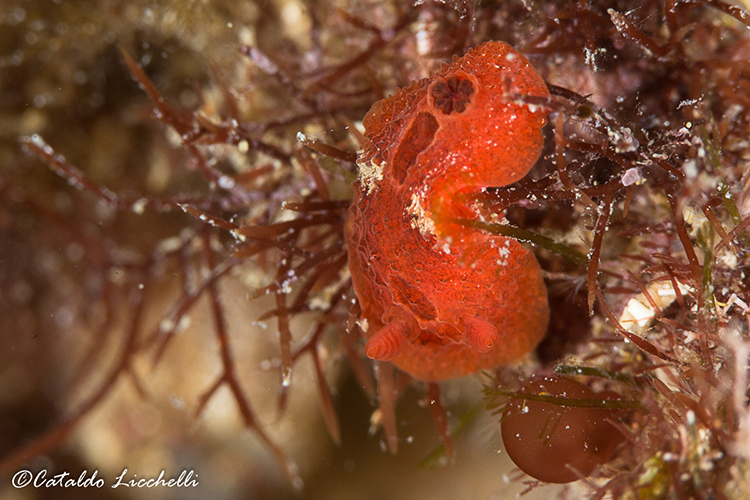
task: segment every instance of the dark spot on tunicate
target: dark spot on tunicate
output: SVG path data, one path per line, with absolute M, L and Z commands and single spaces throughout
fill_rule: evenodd
M 446 79 L 440 79 L 432 87 L 431 92 L 434 106 L 446 115 L 454 112 L 461 113 L 465 111 L 475 90 L 472 83 L 469 79 L 452 76 Z

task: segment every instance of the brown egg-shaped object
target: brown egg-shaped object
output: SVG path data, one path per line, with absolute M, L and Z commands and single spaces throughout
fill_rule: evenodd
M 609 460 L 616 447 L 623 439 L 623 435 L 605 419 L 613 419 L 617 410 L 558 405 L 550 402 L 535 401 L 513 397 L 507 403 L 501 425 L 502 437 L 506 450 L 513 461 L 523 472 L 536 479 L 551 483 L 565 483 L 574 481 L 590 474 L 596 466 Z M 613 399 L 611 394 L 598 394 L 579 382 L 565 377 L 533 377 L 519 392 L 525 394 L 543 395 L 575 400 Z

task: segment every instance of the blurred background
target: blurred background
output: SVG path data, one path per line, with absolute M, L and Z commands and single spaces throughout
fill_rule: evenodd
M 572 89 L 643 128 L 659 147 L 690 150 L 700 161 L 685 165 L 714 172 L 700 141 L 724 139 L 728 178 L 744 218 L 750 209 L 747 142 L 748 37 L 746 27 L 703 2 L 689 2 L 680 16 L 651 0 L 612 2 L 501 1 L 275 0 L 88 0 L 84 1 L 4 0 L 0 9 L 0 500 L 87 498 L 338 499 L 505 499 L 532 488 L 525 498 L 553 498 L 562 487 L 529 488 L 531 480 L 512 465 L 501 445 L 499 416 L 485 410 L 482 374 L 441 384 L 442 401 L 456 434 L 456 461 L 447 464 L 421 384 L 407 384 L 397 407 L 399 453 L 388 453 L 377 405 L 366 382 L 373 368 L 362 356 L 362 341 L 347 336 L 353 296 L 343 267 L 293 315 L 289 329 L 295 349 L 309 341 L 322 367 L 319 374 L 308 351 L 298 358 L 287 390 L 282 382 L 278 322 L 262 315 L 279 308 L 273 293 L 253 297 L 274 281 L 285 264 L 274 251 L 233 258 L 241 244 L 228 233 L 229 224 L 268 224 L 289 217 L 281 204 L 319 191 L 314 174 L 321 174 L 333 200 L 350 200 L 353 162 L 319 155 L 310 164 L 297 140 L 298 131 L 352 155 L 358 148 L 357 131 L 370 104 L 482 41 L 502 38 L 526 53 L 548 82 Z M 601 312 L 588 317 L 584 271 L 537 247 L 551 290 L 551 335 L 518 369 L 529 374 L 566 357 L 648 365 L 636 348 L 610 336 L 592 349 L 587 340 L 608 328 Z M 511 206 L 506 216 L 515 224 L 555 231 L 554 237 L 588 252 L 596 219 L 579 204 Z M 636 18 L 643 31 L 666 36 L 665 20 L 688 20 L 673 58 L 634 48 L 610 20 L 609 5 Z M 609 234 L 604 254 L 613 282 L 622 265 L 619 254 L 674 248 L 677 236 L 656 231 L 642 238 Z M 13 487 L 11 477 L 23 469 L 103 477 L 104 488 Z M 178 477 L 183 470 L 197 474 L 197 488 L 109 488 L 126 468 L 125 478 Z M 655 227 L 670 214 L 665 200 L 643 195 L 632 200 L 632 227 Z M 580 179 L 603 184 L 615 169 L 601 157 L 581 155 Z M 748 292 L 735 273 L 748 256 L 741 252 L 736 259 L 717 260 L 715 274 Z M 717 324 L 746 340 L 745 313 L 736 307 Z M 716 188 L 719 175 L 694 177 L 685 199 L 704 201 L 701 191 Z M 547 145 L 535 177 L 555 172 L 553 129 L 546 127 Z M 664 466 L 640 492 L 661 499 L 671 478 Z M 640 290 L 630 282 L 610 299 L 617 318 Z M 216 229 L 178 208 L 182 203 L 220 218 Z M 331 212 L 338 219 L 326 244 L 341 245 L 345 209 Z M 715 66 L 693 79 L 694 61 L 721 61 Z M 750 476 L 745 462 L 733 472 L 737 485 Z M 137 82 L 122 48 L 144 72 Z M 342 286 L 345 302 L 333 307 L 332 291 Z M 698 123 L 719 125 L 701 138 Z M 670 157 L 682 169 L 687 153 Z

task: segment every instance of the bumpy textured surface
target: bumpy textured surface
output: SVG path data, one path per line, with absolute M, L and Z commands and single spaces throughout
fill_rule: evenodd
M 359 159 L 359 176 L 346 230 L 352 280 L 362 308 L 361 324 L 367 341 L 366 355 L 379 360 L 388 360 L 415 377 L 431 381 L 457 377 L 516 360 L 533 349 L 545 334 L 549 313 L 542 273 L 533 254 L 514 240 L 492 235 L 456 223 L 454 219 L 476 219 L 478 215 L 466 195 L 486 187 L 507 185 L 523 177 L 535 163 L 541 151 L 546 111 L 508 101 L 507 92 L 545 97 L 549 93 L 541 77 L 523 56 L 503 42 L 487 42 L 448 64 L 430 78 L 421 80 L 374 104 L 364 119 L 366 143 Z

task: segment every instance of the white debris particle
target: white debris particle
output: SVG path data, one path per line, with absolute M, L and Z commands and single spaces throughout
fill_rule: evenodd
M 689 410 L 686 415 L 686 418 L 688 425 L 693 426 L 696 424 L 696 417 L 695 413 L 691 410 Z
M 173 320 L 169 318 L 166 318 L 161 321 L 159 325 L 159 329 L 161 333 L 165 333 L 169 332 L 173 330 L 175 325 Z
M 365 189 L 366 194 L 368 195 L 376 188 L 378 184 L 383 178 L 383 173 L 387 164 L 384 161 L 378 164 L 371 160 L 366 161 L 358 158 L 356 162 L 359 169 L 359 178 L 361 183 Z
M 367 318 L 359 318 L 361 319 L 357 320 L 357 324 L 362 332 L 367 332 L 369 328 L 369 324 Z
M 177 236 L 172 236 L 174 237 L 164 239 L 159 242 L 158 251 L 162 253 L 170 253 L 178 250 L 182 245 L 182 240 Z
M 697 177 L 699 172 L 698 170 L 696 161 L 693 159 L 691 159 L 686 161 L 683 165 L 683 169 L 685 173 L 688 180 L 693 180 Z
M 287 367 L 282 370 L 282 386 L 285 387 L 289 387 L 291 383 L 292 372 L 292 368 L 291 367 Z
M 139 215 L 141 215 L 144 213 L 146 205 L 147 205 L 148 201 L 146 198 L 140 198 L 140 199 L 133 203 L 132 207 L 131 207 L 133 212 Z
M 34 134 L 26 139 L 44 152 L 45 154 L 50 155 L 54 154 L 53 150 L 38 134 Z
M 507 259 L 510 254 L 509 247 L 510 241 L 506 240 L 502 246 L 498 250 L 498 254 L 499 258 L 496 262 L 498 266 L 503 266 L 507 264 Z
M 631 129 L 627 127 L 623 127 L 617 130 L 608 129 L 608 134 L 609 140 L 614 144 L 616 153 L 632 152 L 636 151 L 640 144 L 633 134 Z
M 241 242 L 242 242 L 246 241 L 246 237 L 240 233 L 236 230 L 231 230 L 230 232 L 235 239 Z
M 696 104 L 701 100 L 697 99 L 687 99 L 680 102 L 677 108 L 678 110 L 682 108 L 684 106 L 692 106 Z
M 634 298 L 628 302 L 622 317 L 627 319 L 624 321 L 635 321 L 640 327 L 644 327 L 654 316 L 654 311 L 649 307 Z
M 411 223 L 412 228 L 417 229 L 423 237 L 428 237 L 436 234 L 436 231 L 434 222 L 424 207 L 427 187 L 423 187 L 423 188 L 412 194 L 410 205 L 407 208 L 407 213 L 413 216 Z
M 429 54 L 431 49 L 431 41 L 433 37 L 429 31 L 424 29 L 419 29 L 416 34 L 417 46 L 417 53 L 423 56 Z
M 175 327 L 174 331 L 175 333 L 179 333 L 183 331 L 187 328 L 188 328 L 191 322 L 190 316 L 184 315 L 179 319 L 179 321 Z
M 639 167 L 634 167 L 627 170 L 623 175 L 621 181 L 624 186 L 629 186 L 638 183 L 642 178 L 642 177 Z
M 742 310 L 743 313 L 747 314 L 750 309 L 750 306 L 741 299 L 734 293 L 730 297 L 725 305 L 719 304 L 722 314 L 726 314 L 729 309 L 735 306 Z
M 218 178 L 218 185 L 223 189 L 227 190 L 231 189 L 235 187 L 235 181 L 232 177 L 224 175 L 223 175 Z

